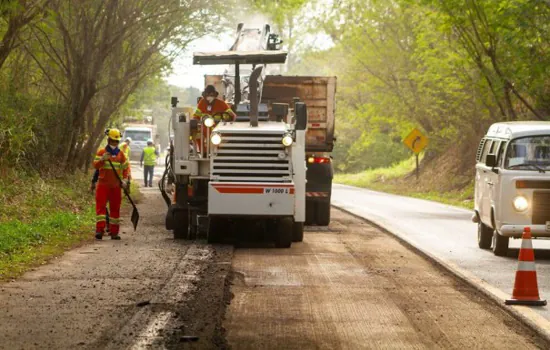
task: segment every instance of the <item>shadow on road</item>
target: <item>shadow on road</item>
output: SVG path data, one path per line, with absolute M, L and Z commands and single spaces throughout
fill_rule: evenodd
M 537 263 L 541 263 L 546 265 L 550 265 L 550 249 L 534 249 L 535 255 L 535 259 Z M 507 257 L 510 258 L 518 259 L 519 255 L 519 248 L 509 248 L 508 252 Z

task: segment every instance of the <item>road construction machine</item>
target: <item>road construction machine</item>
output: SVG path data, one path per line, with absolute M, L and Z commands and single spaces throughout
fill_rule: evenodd
M 171 98 L 172 112 L 171 120 L 174 136 L 165 176 L 169 177 L 175 189 L 166 217 L 166 228 L 173 231 L 175 238 L 191 239 L 201 232 L 206 232 L 207 240 L 212 243 L 224 241 L 233 225 L 242 222 L 260 224 L 271 236 L 277 247 L 290 247 L 292 242 L 302 240 L 305 219 L 306 177 L 305 149 L 307 124 L 307 107 L 305 103 L 296 101 L 292 105 L 281 103 L 273 103 L 269 106 L 275 118 L 270 121 L 266 114 L 266 106 L 260 102 L 265 69 L 268 64 L 281 64 L 286 61 L 287 52 L 275 50 L 271 43 L 254 51 L 232 51 L 194 54 L 194 64 L 207 65 L 233 65 L 235 69 L 235 86 L 237 98 L 232 101 L 232 107 L 239 117 L 234 121 L 227 121 L 215 115 L 203 115 L 200 120 L 194 119 L 188 109 L 178 107 L 178 98 Z M 247 100 L 240 100 L 240 65 L 252 65 L 251 73 L 247 78 Z M 273 42 L 274 36 L 268 35 L 268 40 Z
M 335 101 L 337 80 L 336 76 L 287 76 L 272 74 L 263 77 L 260 94 L 259 115 L 260 120 L 277 120 L 273 107 L 278 103 L 288 104 L 292 108 L 296 100 L 306 103 L 308 110 L 308 122 L 305 148 L 306 152 L 305 159 L 307 163 L 306 180 L 306 225 L 313 225 L 327 226 L 330 222 L 331 194 L 333 175 L 332 152 L 336 139 L 334 134 L 335 126 Z M 251 70 L 235 65 L 228 68 L 223 75 L 205 75 L 205 86 L 212 85 L 219 91 L 223 99 L 237 107 L 238 120 L 246 120 L 248 116 L 247 105 L 237 102 L 243 100 L 247 100 L 249 95 L 249 79 Z M 268 25 L 260 29 L 254 28 L 245 28 L 241 23 L 237 29 L 236 40 L 229 51 L 246 52 L 261 50 L 276 51 L 280 49 L 281 42 L 276 34 L 272 34 Z

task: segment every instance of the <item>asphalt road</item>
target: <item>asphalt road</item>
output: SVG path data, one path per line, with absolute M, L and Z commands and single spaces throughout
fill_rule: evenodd
M 493 255 L 492 251 L 479 249 L 477 245 L 477 225 L 471 222 L 472 211 L 428 201 L 371 191 L 343 185 L 333 185 L 332 204 L 369 220 L 391 231 L 399 232 L 407 237 L 407 240 L 415 246 L 426 250 L 438 258 L 451 263 L 465 270 L 510 296 L 513 288 L 517 264 L 517 258 L 521 241 L 511 239 L 508 257 L 498 257 Z M 550 242 L 546 240 L 532 240 L 535 249 L 539 290 L 542 297 L 550 298 Z M 550 319 L 550 310 L 548 306 L 533 309 L 549 321 Z

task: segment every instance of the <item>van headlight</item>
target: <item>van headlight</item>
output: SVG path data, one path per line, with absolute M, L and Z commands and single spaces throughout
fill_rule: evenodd
M 516 211 L 521 212 L 523 212 L 527 210 L 529 206 L 529 204 L 527 198 L 523 196 L 516 196 L 513 201 L 513 205 Z
M 209 128 L 213 126 L 214 126 L 214 119 L 210 117 L 209 117 L 204 120 L 204 125 Z
M 219 145 L 221 143 L 222 139 L 220 134 L 218 133 L 213 133 L 211 137 L 211 143 L 214 145 Z
M 282 140 L 282 144 L 287 147 L 291 146 L 293 142 L 293 139 L 291 135 L 290 134 L 286 134 L 288 135 L 283 136 Z

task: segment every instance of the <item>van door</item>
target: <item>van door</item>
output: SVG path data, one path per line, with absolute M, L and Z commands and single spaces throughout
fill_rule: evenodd
M 488 184 L 489 206 L 489 220 L 491 220 L 491 212 L 492 208 L 499 209 L 498 204 L 500 200 L 500 188 L 501 178 L 500 173 L 502 158 L 502 150 L 504 149 L 505 143 L 504 141 L 493 141 L 493 144 L 488 154 L 493 154 L 497 155 L 497 165 L 495 168 L 496 172 L 489 168 L 487 175 L 488 179 L 487 186 Z M 497 212 L 495 212 L 495 218 L 498 218 Z
M 477 197 L 479 214 L 482 222 L 487 225 L 491 226 L 490 217 L 491 213 L 490 192 L 490 176 L 491 170 L 485 164 L 487 155 L 493 147 L 494 141 L 490 139 L 487 139 L 484 146 L 480 159 L 476 167 L 476 188 L 478 195 L 478 199 Z

